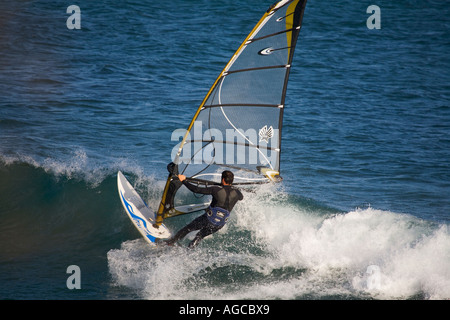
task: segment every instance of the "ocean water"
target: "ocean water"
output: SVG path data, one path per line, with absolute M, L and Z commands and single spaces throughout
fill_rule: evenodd
M 450 299 L 450 28 L 450 10 L 444 1 L 308 1 L 288 87 L 283 131 L 281 169 L 283 183 L 244 192 L 245 199 L 236 206 L 229 224 L 220 232 L 204 240 L 196 250 L 185 250 L 191 234 L 180 246 L 169 250 L 149 248 L 129 221 L 117 196 L 116 171 L 122 170 L 149 205 L 156 209 L 163 189 L 172 148 L 179 142 L 170 140 L 172 132 L 187 125 L 218 73 L 272 2 L 251 0 L 239 4 L 233 1 L 137 1 L 111 0 L 74 2 L 81 10 L 81 29 L 70 29 L 66 26 L 68 1 L 0 1 L 0 299 L 283 299 Z M 381 29 L 368 29 L 366 8 L 373 3 L 381 8 Z M 80 269 L 80 289 L 67 288 L 72 264 Z M 184 216 L 167 220 L 167 225 L 175 232 L 194 217 Z M 181 192 L 185 200 L 192 196 L 187 192 Z

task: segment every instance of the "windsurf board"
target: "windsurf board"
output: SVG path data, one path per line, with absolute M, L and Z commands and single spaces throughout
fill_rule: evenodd
M 123 206 L 128 216 L 136 228 L 148 243 L 155 243 L 155 239 L 167 239 L 171 237 L 171 234 L 168 228 L 163 224 L 157 228 L 153 227 L 155 220 L 155 214 L 148 206 L 125 177 L 121 171 L 119 171 L 117 180 L 119 195 Z

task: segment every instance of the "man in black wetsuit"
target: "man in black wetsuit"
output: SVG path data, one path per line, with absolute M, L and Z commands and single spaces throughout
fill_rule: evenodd
M 192 242 L 189 244 L 189 248 L 195 247 L 203 238 L 216 232 L 222 228 L 227 221 L 231 211 L 236 203 L 238 201 L 244 199 L 242 193 L 237 189 L 231 186 L 234 179 L 234 176 L 232 172 L 227 170 L 222 173 L 221 186 L 216 185 L 208 187 L 199 187 L 189 183 L 184 175 L 178 175 L 178 177 L 183 184 L 192 192 L 201 194 L 212 195 L 213 198 L 209 208 L 206 211 L 206 213 L 196 218 L 189 224 L 183 228 L 171 239 L 165 242 L 169 245 L 172 245 L 179 240 L 183 238 L 189 233 L 196 230 L 199 230 Z

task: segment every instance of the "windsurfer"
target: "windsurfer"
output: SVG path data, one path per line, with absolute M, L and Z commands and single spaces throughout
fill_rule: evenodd
M 189 249 L 195 247 L 203 238 L 220 230 L 226 223 L 233 208 L 238 201 L 244 199 L 241 191 L 231 185 L 234 179 L 234 174 L 230 171 L 227 170 L 222 172 L 221 186 L 216 185 L 207 187 L 199 187 L 188 182 L 184 175 L 178 175 L 178 177 L 183 184 L 192 192 L 208 195 L 212 195 L 212 201 L 209 207 L 204 214 L 198 217 L 179 231 L 177 233 L 174 237 L 166 242 L 168 245 L 172 245 L 183 238 L 189 233 L 193 231 L 199 230 L 195 237 L 189 245 Z

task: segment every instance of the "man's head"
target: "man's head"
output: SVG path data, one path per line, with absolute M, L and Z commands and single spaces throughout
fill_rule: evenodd
M 234 179 L 234 174 L 230 171 L 226 170 L 222 172 L 222 182 L 226 184 L 230 185 L 232 184 Z

